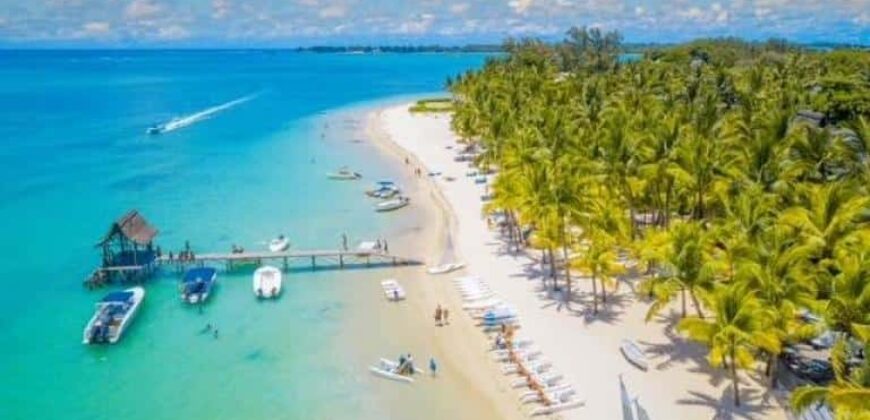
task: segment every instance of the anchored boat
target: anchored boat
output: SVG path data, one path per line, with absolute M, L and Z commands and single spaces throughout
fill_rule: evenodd
M 85 328 L 83 334 L 83 344 L 107 343 L 113 344 L 118 341 L 137 312 L 145 295 L 143 287 L 134 287 L 123 291 L 111 292 L 96 304 L 97 309 Z
M 341 168 L 336 172 L 328 173 L 327 178 L 334 180 L 357 180 L 363 177 L 361 174 L 352 171 L 347 168 Z
M 253 275 L 253 290 L 256 296 L 260 298 L 275 298 L 281 293 L 282 281 L 282 273 L 278 268 L 271 266 L 264 266 L 257 269 Z
M 289 239 L 283 235 L 279 235 L 278 237 L 274 239 L 269 242 L 269 250 L 272 252 L 281 252 L 285 251 L 289 248 L 290 244 Z
M 378 212 L 384 212 L 391 211 L 407 206 L 411 200 L 407 197 L 401 196 L 400 197 L 382 202 L 375 205 L 375 210 Z
M 208 297 L 216 281 L 216 269 L 209 267 L 199 267 L 188 270 L 185 274 L 181 286 L 181 299 L 192 304 L 203 303 Z

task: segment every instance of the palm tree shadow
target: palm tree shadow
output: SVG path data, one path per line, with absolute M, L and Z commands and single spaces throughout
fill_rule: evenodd
M 703 406 L 711 409 L 714 413 L 712 419 L 717 420 L 733 420 L 740 419 L 753 420 L 766 417 L 767 412 L 772 408 L 767 398 L 762 398 L 758 390 L 749 388 L 742 388 L 740 392 L 741 406 L 735 406 L 733 400 L 733 387 L 727 385 L 718 397 L 712 395 L 708 395 L 697 391 L 689 391 L 690 397 L 684 398 L 677 401 L 678 404 L 683 405 Z

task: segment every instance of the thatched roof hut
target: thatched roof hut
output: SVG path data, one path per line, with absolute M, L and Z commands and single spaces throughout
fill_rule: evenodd
M 120 240 L 124 242 L 129 242 L 141 246 L 146 247 L 150 245 L 157 234 L 158 230 L 150 225 L 144 217 L 136 210 L 131 210 L 113 223 L 103 239 L 99 242 L 98 246 L 104 246 L 114 240 Z

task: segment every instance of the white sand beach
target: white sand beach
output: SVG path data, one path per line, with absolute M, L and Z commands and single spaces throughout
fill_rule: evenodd
M 559 413 L 559 418 L 614 419 L 623 416 L 619 390 L 620 374 L 629 392 L 653 419 L 787 419 L 780 401 L 761 384 L 756 373 L 742 373 L 741 392 L 743 404 L 734 408 L 730 379 L 724 370 L 713 370 L 707 362 L 705 348 L 682 338 L 674 328 L 679 315 L 677 306 L 665 311 L 665 315 L 648 323 L 643 319 L 649 305 L 633 294 L 633 278 L 622 279 L 618 291 L 609 295 L 607 302 L 596 317 L 591 314 L 591 305 L 587 305 L 592 284 L 579 277 L 575 279 L 576 301 L 567 309 L 559 300 L 542 293 L 540 264 L 530 255 L 508 253 L 497 230 L 490 230 L 482 213 L 482 196 L 486 189 L 465 174 L 472 170 L 467 163 L 454 162 L 456 138 L 450 129 L 449 114 L 411 114 L 406 104 L 376 111 L 369 120 L 393 142 L 408 153 L 410 171 L 416 164 L 423 165 L 423 172 L 441 172 L 441 176 L 419 178 L 422 183 L 432 183 L 438 187 L 435 191 L 448 213 L 448 242 L 458 258 L 469 264 L 464 273 L 482 277 L 504 299 L 517 308 L 522 323 L 521 336 L 533 339 L 546 358 L 553 362 L 553 370 L 564 375 L 564 382 L 573 385 L 584 404 L 580 407 Z M 618 349 L 622 339 L 634 339 L 642 346 L 650 360 L 650 368 L 645 373 L 628 363 Z M 451 274 L 424 280 L 444 284 L 433 286 L 453 294 L 456 303 L 459 298 L 449 286 Z M 479 338 L 456 345 L 456 351 L 472 351 L 477 345 L 483 354 L 484 341 Z M 495 363 L 489 363 L 492 376 L 505 383 L 506 379 L 496 371 Z M 505 393 L 517 393 L 501 385 L 496 398 L 502 401 Z M 513 398 L 513 410 L 529 411 Z M 436 254 L 426 264 L 437 264 L 442 254 Z M 456 308 L 452 318 L 467 317 Z M 463 333 L 483 335 L 464 328 Z M 460 340 L 454 331 L 449 338 Z M 447 181 L 444 177 L 454 177 L 455 181 Z

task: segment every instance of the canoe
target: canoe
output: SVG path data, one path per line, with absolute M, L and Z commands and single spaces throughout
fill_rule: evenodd
M 461 262 L 457 262 L 453 263 L 448 263 L 435 266 L 427 268 L 427 273 L 431 275 L 437 275 L 449 273 L 463 268 L 465 264 Z
M 640 346 L 632 340 L 625 339 L 621 341 L 620 349 L 627 360 L 642 370 L 647 370 L 648 366 L 648 361 L 646 356 Z
M 282 273 L 278 268 L 271 266 L 263 266 L 254 271 L 252 286 L 254 294 L 258 297 L 263 298 L 272 298 L 276 297 L 281 293 L 282 285 Z
M 396 210 L 403 207 L 407 206 L 411 200 L 407 197 L 402 196 L 397 198 L 381 202 L 374 206 L 376 212 L 384 212 Z
M 269 242 L 269 250 L 272 252 L 280 252 L 285 251 L 289 248 L 290 244 L 289 240 L 282 235 L 274 239 Z

